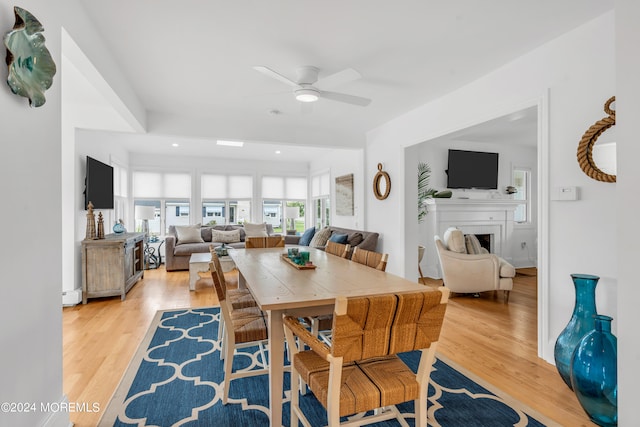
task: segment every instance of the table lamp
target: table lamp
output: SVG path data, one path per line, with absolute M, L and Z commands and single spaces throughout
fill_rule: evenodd
M 287 207 L 285 208 L 285 212 L 287 220 L 288 222 L 290 219 L 290 226 L 287 231 L 287 234 L 295 234 L 295 219 L 299 217 L 299 207 L 295 206 L 291 207 Z
M 148 221 L 155 218 L 155 206 L 148 206 L 136 205 L 135 208 L 135 219 L 143 221 L 142 222 L 141 230 L 147 238 L 149 234 L 149 225 Z

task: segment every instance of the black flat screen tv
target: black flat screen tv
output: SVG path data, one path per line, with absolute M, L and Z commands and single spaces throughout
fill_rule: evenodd
M 456 189 L 498 189 L 498 153 L 470 151 L 462 150 L 448 149 L 447 188 Z
M 113 167 L 87 156 L 86 168 L 85 191 L 85 210 L 90 200 L 93 205 L 94 209 L 114 209 L 114 186 L 113 175 L 114 177 Z

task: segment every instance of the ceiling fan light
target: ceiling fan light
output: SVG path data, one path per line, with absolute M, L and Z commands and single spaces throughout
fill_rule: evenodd
M 317 91 L 310 89 L 300 89 L 294 92 L 297 100 L 301 102 L 314 102 L 318 100 L 319 99 Z

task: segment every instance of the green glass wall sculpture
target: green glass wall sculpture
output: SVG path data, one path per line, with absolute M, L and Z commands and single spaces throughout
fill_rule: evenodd
M 51 87 L 56 70 L 56 66 L 49 51 L 45 45 L 45 39 L 41 32 L 45 30 L 42 25 L 30 12 L 18 7 L 13 7 L 16 21 L 13 30 L 5 34 L 4 43 L 7 49 L 6 62 L 9 70 L 7 82 L 13 93 L 28 98 L 30 106 L 38 107 L 46 103 L 44 92 Z

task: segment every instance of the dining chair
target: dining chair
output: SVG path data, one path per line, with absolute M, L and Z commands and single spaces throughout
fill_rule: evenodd
M 211 261 L 210 267 L 215 289 L 220 303 L 221 317 L 224 321 L 224 331 L 223 336 L 219 337 L 221 344 L 221 356 L 224 352 L 224 382 L 222 403 L 226 405 L 228 397 L 230 383 L 232 379 L 268 374 L 268 366 L 264 348 L 268 345 L 268 334 L 264 315 L 258 307 L 251 307 L 239 309 L 232 309 L 231 305 L 226 297 L 226 293 L 216 271 L 216 261 Z M 263 366 L 257 370 L 253 364 L 247 368 L 234 372 L 233 363 L 235 349 L 258 346 L 261 359 L 258 363 Z
M 210 245 L 210 249 L 211 259 L 216 267 L 214 271 L 218 272 L 218 277 L 226 293 L 226 298 L 231 302 L 233 309 L 252 307 L 256 307 L 257 303 L 248 289 L 229 288 L 227 285 L 223 270 L 218 256 L 214 249 L 213 245 Z
M 354 249 L 351 260 L 360 264 L 366 265 L 381 271 L 385 271 L 389 254 L 384 254 L 372 251 L 361 249 L 356 246 Z M 327 342 L 330 342 L 332 336 L 327 332 L 332 328 L 333 316 L 329 314 L 327 315 L 323 315 L 312 318 L 304 318 L 310 325 L 312 332 Z
M 285 247 L 285 240 L 284 236 L 270 236 L 266 237 L 245 237 L 245 249 L 260 248 L 268 248 Z
M 361 425 L 396 418 L 404 427 L 408 425 L 395 405 L 414 400 L 416 426 L 427 427 L 427 396 L 429 380 L 449 296 L 448 288 L 442 287 L 434 290 L 351 298 L 337 297 L 334 308 L 333 340 L 330 346 L 309 332 L 295 317 L 289 316 L 284 317 L 285 336 L 291 353 L 291 426 L 297 426 L 300 419 L 304 425 L 311 425 L 300 407 L 298 390 L 304 382 L 327 411 L 328 426 L 349 425 Z M 416 374 L 396 354 L 420 350 L 420 360 Z M 360 414 L 356 418 L 340 424 L 340 417 L 353 415 Z M 362 417 L 362 413 L 374 410 L 373 415 Z M 297 346 L 295 337 L 301 341 Z
M 351 260 L 358 263 L 374 268 L 378 270 L 385 271 L 386 269 L 388 258 L 388 254 L 384 254 L 355 247 Z
M 342 258 L 347 258 L 350 250 L 350 244 L 344 244 L 338 243 L 328 240 L 325 249 L 327 253 L 338 256 Z
M 215 287 L 216 282 L 224 294 L 225 299 L 230 306 L 231 311 L 239 315 L 243 313 L 248 313 L 252 315 L 265 315 L 262 311 L 257 308 L 258 305 L 248 289 L 229 289 L 227 285 L 223 270 L 219 258 L 213 250 L 211 254 L 210 270 Z M 220 360 L 224 359 L 225 355 L 224 351 L 226 338 L 225 321 L 224 317 L 220 316 L 218 327 L 218 336 L 221 341 L 221 345 Z

